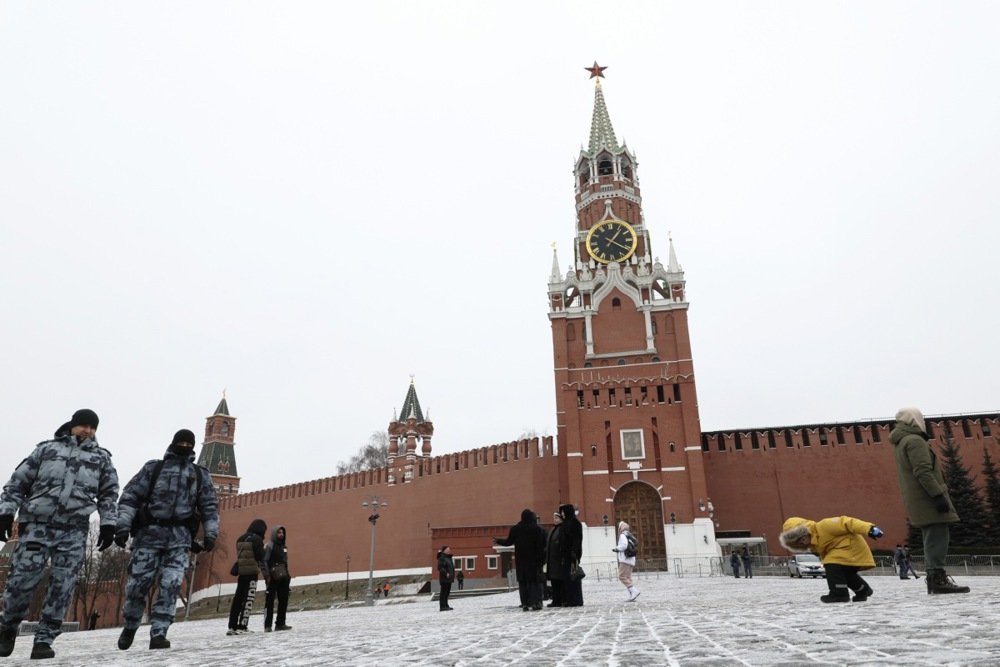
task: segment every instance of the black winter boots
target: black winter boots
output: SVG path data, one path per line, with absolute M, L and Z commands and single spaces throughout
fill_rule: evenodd
M 929 594 L 970 593 L 970 588 L 966 586 L 958 586 L 946 573 L 945 569 L 929 569 L 926 573 L 926 582 L 928 595 Z
M 867 600 L 874 592 L 872 588 L 866 583 L 863 588 L 855 592 L 855 594 L 853 598 L 853 602 L 863 602 Z
M 41 643 L 34 643 L 30 656 L 31 659 L 47 659 L 55 657 L 55 653 L 51 646 L 52 645 Z
M 151 637 L 149 647 L 151 650 L 160 649 L 169 649 L 171 645 L 169 640 L 165 636 L 159 635 Z
M 0 657 L 9 657 L 13 651 L 18 631 L 18 627 L 12 628 L 4 628 L 0 629 Z
M 120 650 L 127 650 L 132 645 L 136 631 L 136 629 L 123 628 L 118 640 L 117 645 Z

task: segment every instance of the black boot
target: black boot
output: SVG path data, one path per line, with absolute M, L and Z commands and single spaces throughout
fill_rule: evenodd
M 123 628 L 118 640 L 117 645 L 120 650 L 127 650 L 132 644 L 137 629 L 133 629 Z
M 33 646 L 30 656 L 31 659 L 46 659 L 55 657 L 55 653 L 49 644 L 39 643 L 35 642 Z
M 926 575 L 928 594 L 970 593 L 970 588 L 966 586 L 958 586 L 946 573 L 945 569 L 937 569 L 933 570 L 928 570 Z
M 13 651 L 18 632 L 18 626 L 6 627 L 0 628 L 0 657 L 9 657 Z
M 163 635 L 160 635 L 151 637 L 149 647 L 151 650 L 156 649 L 169 649 L 171 645 L 169 640 Z
M 863 602 L 867 600 L 874 592 L 872 588 L 866 583 L 861 589 L 856 591 L 853 598 L 853 602 Z
M 850 602 L 850 595 L 845 588 L 844 592 L 836 591 L 831 591 L 829 594 L 821 596 L 821 601 L 825 603 L 846 602 Z

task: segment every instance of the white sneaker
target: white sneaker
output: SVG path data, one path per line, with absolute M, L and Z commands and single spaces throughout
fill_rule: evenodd
M 629 602 L 634 601 L 639 597 L 640 593 L 638 590 L 634 590 L 631 594 L 628 600 Z

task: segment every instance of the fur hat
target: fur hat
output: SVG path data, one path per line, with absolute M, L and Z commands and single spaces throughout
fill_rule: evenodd
M 806 553 L 811 550 L 812 534 L 807 520 L 799 517 L 792 517 L 784 522 L 779 539 L 780 544 L 789 551 L 800 553 Z
M 912 407 L 898 409 L 894 419 L 899 423 L 917 427 L 922 431 L 926 433 L 926 428 L 924 416 L 919 409 Z

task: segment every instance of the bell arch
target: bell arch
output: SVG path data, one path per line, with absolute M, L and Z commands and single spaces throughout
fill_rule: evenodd
M 620 520 L 628 523 L 631 531 L 638 541 L 638 559 L 666 561 L 665 538 L 662 503 L 659 493 L 649 484 L 639 481 L 633 481 L 624 485 L 617 490 L 614 497 L 614 505 L 615 527 Z

